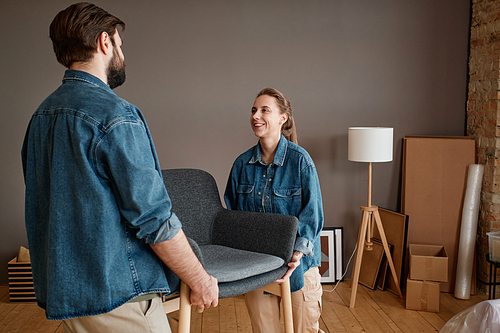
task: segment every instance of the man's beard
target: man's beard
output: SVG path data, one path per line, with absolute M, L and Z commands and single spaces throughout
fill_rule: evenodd
M 113 56 L 106 70 L 107 79 L 109 87 L 113 89 L 121 85 L 125 82 L 126 77 L 125 72 L 125 64 L 123 59 L 121 59 L 115 49 L 113 52 Z

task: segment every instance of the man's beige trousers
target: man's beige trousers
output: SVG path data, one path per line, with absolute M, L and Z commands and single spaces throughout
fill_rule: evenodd
M 163 307 L 161 297 L 156 297 L 151 300 L 136 302 L 129 302 L 107 313 L 99 315 L 86 317 L 79 317 L 63 321 L 64 333 L 96 333 L 100 332 L 113 333 L 172 333 L 165 313 Z

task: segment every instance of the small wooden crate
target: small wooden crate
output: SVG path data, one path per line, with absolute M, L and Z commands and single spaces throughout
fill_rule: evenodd
M 33 282 L 31 264 L 28 262 L 17 262 L 17 257 L 8 262 L 9 290 L 10 302 L 36 302 L 34 287 Z

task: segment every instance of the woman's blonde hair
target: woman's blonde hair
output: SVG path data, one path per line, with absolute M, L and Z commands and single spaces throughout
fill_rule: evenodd
M 282 125 L 281 132 L 287 140 L 298 144 L 298 142 L 295 123 L 293 117 L 292 112 L 291 105 L 288 99 L 279 91 L 273 88 L 264 88 L 258 93 L 256 98 L 264 95 L 273 97 L 276 99 L 278 107 L 280 108 L 281 114 L 287 114 L 287 121 Z

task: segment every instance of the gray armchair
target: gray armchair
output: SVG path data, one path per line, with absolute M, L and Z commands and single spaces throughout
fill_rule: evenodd
M 289 280 L 279 286 L 274 282 L 285 274 L 292 256 L 294 243 L 296 238 L 298 221 L 296 217 L 284 215 L 227 210 L 222 206 L 217 186 L 213 177 L 205 171 L 194 169 L 169 169 L 162 171 L 163 179 L 173 205 L 172 210 L 182 222 L 184 231 L 194 251 L 209 274 L 217 278 L 219 285 L 219 298 L 233 297 L 261 288 L 266 291 L 282 296 L 286 332 L 292 332 L 291 304 Z M 181 282 L 179 333 L 183 329 L 189 332 L 190 311 L 188 286 Z

